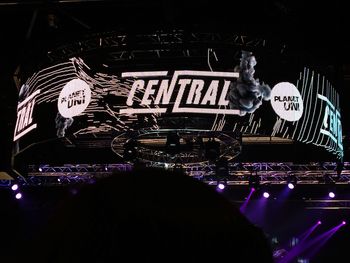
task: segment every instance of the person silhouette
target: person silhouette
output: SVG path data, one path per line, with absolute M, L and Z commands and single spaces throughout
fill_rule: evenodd
M 233 262 L 272 262 L 272 251 L 266 238 L 261 230 L 252 224 L 222 195 L 209 186 L 189 176 L 167 170 L 149 169 L 134 169 L 133 171 L 116 174 L 110 177 L 99 180 L 94 184 L 84 185 L 76 195 L 70 197 L 54 214 L 30 249 L 30 253 L 35 262 L 61 263 L 66 262 L 200 262 L 204 261 L 219 262 L 224 259 Z M 39 254 L 37 248 L 41 249 Z

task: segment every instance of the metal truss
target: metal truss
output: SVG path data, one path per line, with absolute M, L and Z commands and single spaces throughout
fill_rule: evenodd
M 173 56 L 182 57 L 192 57 L 200 54 L 207 55 L 208 49 L 219 48 L 239 47 L 262 48 L 277 48 L 281 53 L 285 46 L 281 44 L 275 44 L 271 41 L 261 38 L 253 38 L 245 35 L 230 33 L 187 32 L 183 30 L 174 30 L 170 32 L 157 31 L 149 34 L 121 34 L 117 32 L 110 32 L 97 34 L 88 39 L 83 40 L 61 46 L 53 50 L 47 51 L 47 57 L 50 62 L 60 61 L 64 58 L 69 58 L 87 52 L 99 50 L 114 50 L 109 53 L 115 61 L 123 60 L 130 60 L 138 58 L 156 58 Z
M 38 165 L 30 165 L 28 168 L 28 172 L 27 176 L 22 176 L 15 179 L 19 184 L 23 185 L 32 186 L 46 186 L 63 185 L 86 184 L 93 183 L 98 179 L 111 176 L 119 172 L 124 172 L 129 171 L 134 167 L 130 164 L 126 163 L 121 163 L 119 164 L 66 164 L 62 166 Z M 8 187 L 11 183 L 7 184 Z
M 350 200 L 313 200 L 309 199 L 311 200 L 306 200 L 304 201 L 305 205 L 305 208 L 311 210 L 350 210 Z
M 333 162 L 303 164 L 285 163 L 270 163 L 228 163 L 226 167 L 208 163 L 204 163 L 193 165 L 163 164 L 165 163 L 153 163 L 151 167 L 155 167 L 172 170 L 182 170 L 188 175 L 203 181 L 209 184 L 216 184 L 223 181 L 229 185 L 249 185 L 251 178 L 258 178 L 260 185 L 274 185 L 285 184 L 292 179 L 298 184 L 312 185 L 329 184 L 340 184 L 345 185 L 350 183 L 350 163 L 346 162 L 341 164 Z M 33 185 L 52 185 L 90 183 L 96 179 L 111 176 L 117 176 L 119 171 L 131 171 L 134 165 L 127 163 L 121 163 L 119 164 L 68 164 L 61 166 L 39 165 L 30 165 L 28 171 L 28 175 L 18 179 L 22 184 Z
M 132 165 L 127 163 L 123 163 L 119 164 L 66 164 L 62 166 L 38 165 L 30 165 L 28 168 L 28 176 L 97 176 L 95 177 L 104 176 L 104 174 L 109 175 L 116 172 L 124 171 L 128 171 L 132 169 Z
M 139 131 L 134 134 L 130 134 L 128 135 L 124 133 L 114 138 L 111 145 L 112 149 L 118 156 L 127 160 L 124 155 L 125 151 L 125 147 L 130 139 L 139 140 L 139 142 L 135 150 L 135 154 L 134 158 L 150 166 L 158 166 L 158 163 L 166 163 L 171 166 L 180 163 L 186 167 L 197 166 L 201 167 L 200 163 L 206 163 L 208 158 L 205 155 L 205 142 L 206 144 L 210 138 L 215 138 L 220 146 L 220 158 L 226 158 L 227 160 L 231 160 L 240 154 L 242 148 L 241 145 L 241 134 L 236 134 L 231 132 L 213 131 L 206 131 L 191 129 L 177 129 L 176 132 L 182 138 L 188 138 L 193 143 L 190 150 L 182 151 L 179 149 L 179 153 L 170 153 L 163 147 L 153 148 L 149 146 L 156 138 L 156 141 L 163 140 L 162 143 L 166 145 L 167 135 L 174 129 L 161 129 L 163 130 L 149 131 Z M 148 141 L 149 145 L 147 145 L 146 141 Z
M 304 209 L 311 210 L 332 210 L 336 211 L 343 210 L 349 211 L 350 209 L 350 200 L 348 199 L 314 199 L 308 198 L 302 197 L 304 198 L 294 199 L 293 202 L 297 201 L 301 204 Z M 232 202 L 236 204 L 236 206 L 240 207 L 244 201 L 240 200 L 238 202 L 238 200 Z M 275 200 L 271 198 L 270 202 L 274 202 Z M 275 202 L 280 202 L 280 200 L 278 200 Z
M 342 164 L 341 171 L 336 171 L 341 168 L 339 163 L 332 162 L 300 164 L 288 163 L 260 163 L 232 163 L 228 164 L 227 172 L 226 170 L 222 176 L 217 174 L 218 167 L 214 165 L 207 165 L 204 169 L 198 169 L 198 167 L 187 167 L 187 173 L 193 176 L 201 178 L 207 182 L 216 183 L 220 181 L 224 181 L 229 185 L 248 185 L 251 178 L 257 177 L 261 185 L 266 184 L 285 184 L 291 180 L 293 180 L 299 184 L 350 184 L 350 163 L 347 162 Z

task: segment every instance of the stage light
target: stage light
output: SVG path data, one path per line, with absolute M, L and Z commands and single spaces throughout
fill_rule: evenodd
M 293 183 L 288 183 L 288 188 L 290 189 L 294 189 L 295 187 Z
M 271 195 L 267 192 L 264 192 L 263 195 L 264 198 L 269 198 L 270 196 Z
M 345 225 L 346 223 L 346 221 L 342 221 L 342 224 Z
M 218 189 L 220 190 L 224 190 L 225 188 L 225 184 L 223 183 L 219 183 L 217 186 Z
M 287 184 L 289 189 L 294 189 L 297 183 L 297 180 L 295 175 L 289 175 L 288 177 Z
M 22 198 L 22 194 L 21 193 L 17 193 L 15 196 L 16 199 L 21 199 Z
M 13 184 L 11 188 L 14 192 L 15 191 L 18 190 L 19 186 L 18 188 L 18 184 Z
M 331 191 L 330 191 L 328 195 L 330 198 L 334 198 L 335 197 L 335 193 Z
M 317 223 L 319 225 L 323 223 L 319 220 Z
M 38 168 L 39 172 L 42 172 L 43 171 L 42 167 L 40 167 Z
M 243 204 L 241 205 L 240 210 L 243 214 L 244 213 L 248 204 L 248 203 L 250 200 L 252 196 L 255 191 L 255 189 L 253 186 L 250 190 L 250 192 L 247 198 L 245 198 L 245 200 Z

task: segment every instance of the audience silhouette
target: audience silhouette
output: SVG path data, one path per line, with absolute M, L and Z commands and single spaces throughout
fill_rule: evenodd
M 152 169 L 136 169 L 131 172 L 115 174 L 110 177 L 102 179 L 93 184 L 85 185 L 78 193 L 67 200 L 52 217 L 36 240 L 30 247 L 30 252 L 35 262 L 61 263 L 66 262 L 217 262 L 224 260 L 228 262 L 273 262 L 270 246 L 262 231 L 253 225 L 222 195 L 209 186 L 184 174 L 164 170 Z

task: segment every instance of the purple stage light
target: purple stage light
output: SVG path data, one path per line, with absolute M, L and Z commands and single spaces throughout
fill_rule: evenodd
M 288 183 L 288 188 L 290 189 L 294 189 L 294 187 L 295 187 L 293 183 Z
M 342 221 L 342 225 L 345 225 L 346 223 L 346 221 Z
M 335 193 L 331 191 L 332 192 L 328 192 L 330 193 L 328 194 L 330 198 L 334 198 L 335 197 Z
M 225 185 L 222 183 L 220 183 L 217 185 L 218 189 L 223 190 L 225 189 Z
M 22 194 L 21 193 L 17 193 L 15 196 L 16 199 L 21 199 L 22 198 Z
M 278 263 L 289 263 L 293 261 L 293 260 L 303 253 L 307 252 L 307 256 L 308 258 L 312 258 L 325 244 L 344 224 L 343 223 L 343 222 L 347 223 L 344 220 L 342 223 L 319 235 L 311 239 L 307 240 L 305 239 L 310 235 L 310 231 L 309 230 L 307 236 L 302 239 L 297 246 L 293 247 L 283 259 Z M 318 224 L 317 224 L 313 227 L 313 231 L 315 229 Z
M 245 201 L 240 208 L 240 210 L 243 214 L 245 211 L 247 206 L 249 201 L 250 201 L 252 195 L 255 191 L 255 189 L 253 186 L 250 190 L 250 192 L 248 196 L 245 200 Z
M 316 229 L 316 228 L 322 224 L 321 220 L 318 220 L 317 223 L 310 228 L 302 234 L 300 235 L 299 240 L 300 240 L 299 244 L 304 243 L 309 237 Z
M 18 190 L 18 184 L 13 184 L 15 185 L 12 185 L 11 189 L 14 191 Z
M 270 194 L 268 192 L 264 192 L 263 195 L 264 198 L 269 198 Z

